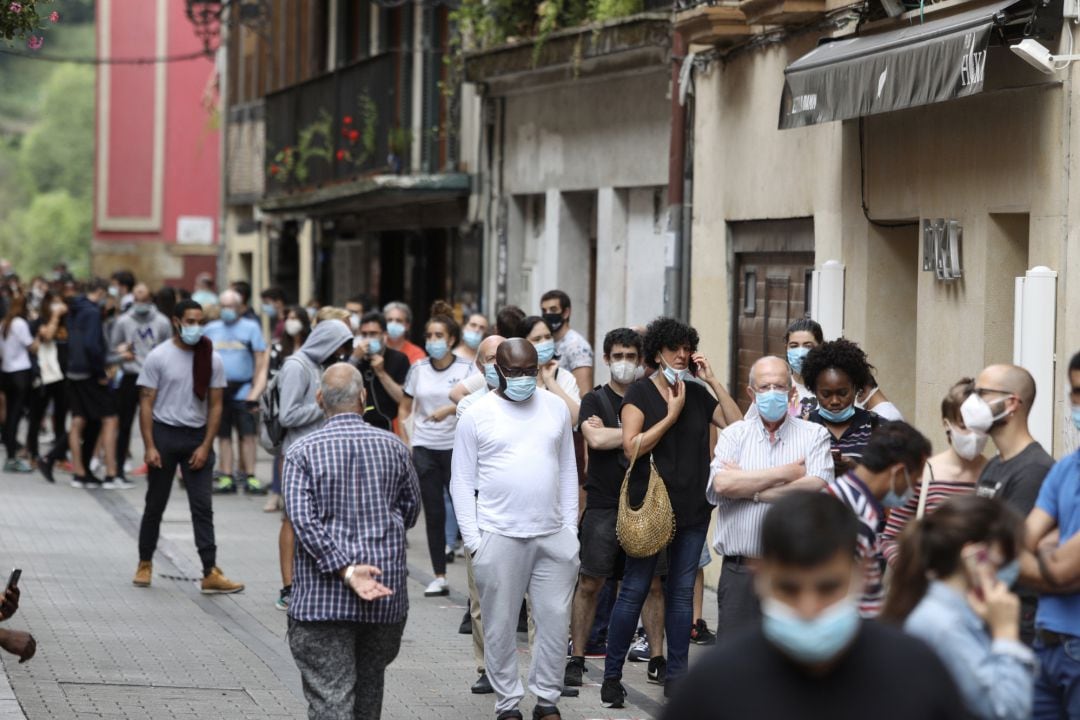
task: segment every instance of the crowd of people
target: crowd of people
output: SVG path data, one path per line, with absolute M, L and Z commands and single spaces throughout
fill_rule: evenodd
M 494 695 L 496 720 L 523 718 L 516 634 L 528 631 L 535 720 L 559 718 L 559 698 L 579 694 L 591 657 L 604 659 L 600 704 L 623 707 L 625 662 L 646 662 L 648 681 L 664 686 L 668 718 L 861 717 L 873 705 L 875 717 L 1080 718 L 1080 454 L 1055 462 L 1027 428 L 1037 387 L 1026 369 L 995 364 L 953 384 L 941 401 L 940 452 L 888 399 L 864 350 L 848 339 L 826 341 L 817 322 L 800 318 L 787 329 L 785 357 L 763 355 L 751 368 L 737 403 L 700 349 L 698 331 L 673 317 L 605 333 L 601 353 L 608 381 L 594 386 L 594 349 L 572 326 L 572 300 L 559 289 L 544 293 L 536 316 L 509 305 L 490 320 L 437 301 L 414 336 L 412 309 L 397 300 L 375 310 L 362 295 L 339 307 L 290 305 L 282 291 L 268 287 L 253 312 L 250 286 L 240 281 L 217 293 L 207 277 L 190 293 L 151 290 L 124 271 L 81 285 L 60 271 L 52 279 L 5 277 L 1 328 L 6 472 L 40 471 L 48 480 L 67 462 L 76 488 L 127 489 L 134 474 L 147 473 L 147 491 L 134 584 L 149 586 L 161 519 L 178 470 L 187 493 L 207 594 L 241 591 L 217 566 L 211 495 L 240 492 L 267 496 L 265 510 L 283 513 L 278 547 L 283 585 L 275 604 L 288 613 L 288 637 L 313 717 L 380 717 L 385 669 L 398 654 L 408 611 L 406 532 L 423 515 L 431 574 L 425 597 L 448 596 L 447 564 L 464 560 L 470 601 L 459 631 L 471 634 L 477 675 L 470 692 Z M 631 511 L 655 506 L 659 492 L 666 500 L 672 526 L 655 553 L 630 552 L 620 524 Z M 716 628 L 703 618 L 704 566 L 720 557 Z M 1074 421 L 1080 429 L 1080 353 L 1069 365 Z M 274 455 L 270 479 L 256 474 L 257 443 Z M 134 418 L 145 446 L 144 464 L 130 457 Z M 691 668 L 688 646 L 715 644 L 720 645 Z M 44 455 L 37 444 L 47 417 L 56 442 Z

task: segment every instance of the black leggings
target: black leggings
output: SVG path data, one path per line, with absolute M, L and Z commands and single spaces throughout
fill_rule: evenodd
M 66 453 L 68 445 L 68 436 L 66 422 L 68 401 L 65 381 L 61 380 L 47 385 L 40 386 L 31 390 L 29 402 L 29 422 L 26 441 L 26 447 L 32 458 L 40 455 L 38 439 L 43 421 L 51 400 L 53 407 L 53 427 L 55 438 L 53 448 L 49 455 L 52 461 L 60 460 Z
M 452 450 L 436 450 L 420 447 L 413 447 L 414 466 L 419 477 L 421 497 L 425 520 L 428 544 L 434 575 L 444 575 L 446 571 L 446 540 L 445 535 L 446 509 L 444 501 L 444 490 L 450 487 Z
M 3 431 L 3 441 L 9 461 L 15 458 L 19 447 L 17 440 L 17 431 L 27 406 L 27 402 L 31 388 L 32 378 L 32 373 L 30 369 L 3 373 L 3 389 L 6 401 L 6 416 Z

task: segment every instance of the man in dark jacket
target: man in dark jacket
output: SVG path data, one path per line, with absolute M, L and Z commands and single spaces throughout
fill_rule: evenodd
M 107 297 L 108 283 L 100 278 L 89 282 L 86 293 L 72 299 L 67 319 L 68 335 L 68 366 L 66 376 L 69 382 L 69 399 L 72 415 L 69 437 L 73 475 L 71 483 L 73 487 L 93 489 L 101 487 L 111 488 L 115 486 L 117 473 L 115 449 L 118 426 L 118 412 L 115 395 L 109 388 L 109 379 L 106 374 L 106 360 L 108 349 L 103 330 L 101 307 Z M 107 475 L 104 483 L 91 475 L 88 469 L 90 457 L 84 457 L 82 438 L 88 422 L 100 422 Z

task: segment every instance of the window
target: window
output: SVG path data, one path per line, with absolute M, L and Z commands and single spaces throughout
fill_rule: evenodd
M 743 310 L 744 314 L 752 316 L 756 313 L 756 281 L 757 283 L 756 271 L 745 271 L 744 278 L 743 303 Z

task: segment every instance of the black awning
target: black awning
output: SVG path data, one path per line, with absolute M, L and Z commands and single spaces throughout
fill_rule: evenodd
M 935 103 L 976 94 L 982 91 L 988 49 L 992 31 L 1005 20 L 1005 8 L 1019 4 L 1017 0 L 1001 0 L 996 3 L 955 15 L 879 34 L 844 38 L 821 44 L 785 69 L 785 84 L 781 102 L 779 128 L 785 129 L 875 114 Z

